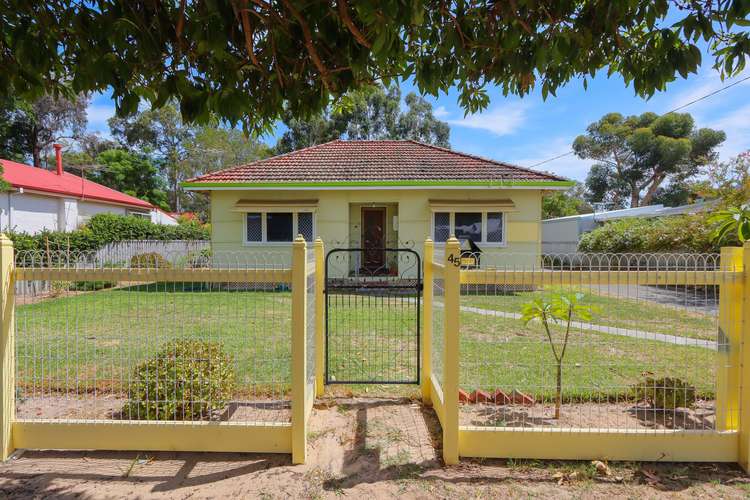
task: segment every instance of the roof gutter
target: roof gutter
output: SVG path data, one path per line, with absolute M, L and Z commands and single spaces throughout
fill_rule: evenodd
M 486 180 L 468 181 L 435 180 L 421 181 L 389 181 L 349 181 L 305 182 L 296 181 L 284 182 L 192 182 L 188 181 L 181 184 L 184 189 L 197 191 L 210 190 L 243 189 L 273 190 L 286 189 L 316 189 L 320 190 L 355 189 L 483 189 L 487 188 L 504 189 L 568 189 L 574 185 L 574 181 L 539 181 L 531 180 L 497 181 Z

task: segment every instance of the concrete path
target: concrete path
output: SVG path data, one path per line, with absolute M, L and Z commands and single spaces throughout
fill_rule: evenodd
M 716 350 L 717 346 L 715 341 L 664 334 L 596 324 L 577 322 L 573 322 L 571 327 L 586 331 L 591 331 L 645 340 L 663 342 L 675 345 L 706 348 L 707 349 Z M 491 310 L 469 306 L 460 306 L 461 311 L 487 316 L 521 320 L 522 315 L 517 313 Z M 442 307 L 442 303 L 435 301 L 435 306 Z

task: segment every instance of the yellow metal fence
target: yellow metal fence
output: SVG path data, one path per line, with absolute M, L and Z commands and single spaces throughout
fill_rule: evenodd
M 510 266 L 501 258 L 463 254 L 457 239 L 446 242 L 444 255 L 434 259 L 434 243 L 425 244 L 425 298 L 425 317 L 430 319 L 425 325 L 424 395 L 431 400 L 443 429 L 443 454 L 446 463 L 457 463 L 460 457 L 699 461 L 738 462 L 747 469 L 750 419 L 742 404 L 750 398 L 750 346 L 747 339 L 748 277 L 744 270 L 750 261 L 750 246 L 723 249 L 721 255 L 548 256 L 533 266 Z M 564 314 L 553 317 L 554 310 L 572 311 L 569 324 Z
M 462 253 L 457 239 L 442 245 L 425 242 L 421 381 L 422 400 L 433 405 L 442 428 L 444 462 L 457 463 L 460 457 L 639 460 L 728 461 L 748 467 L 750 416 L 743 408 L 750 395 L 750 346 L 748 336 L 750 246 L 724 249 L 720 256 L 550 256 L 531 266 L 512 266 L 497 258 Z M 14 254 L 12 243 L 3 236 L 0 245 L 2 402 L 0 420 L 3 459 L 16 448 L 289 452 L 295 463 L 305 462 L 307 426 L 314 401 L 324 390 L 324 247 L 320 239 L 308 246 L 301 238 L 293 243 L 291 257 L 266 255 L 261 260 L 202 253 L 180 261 L 141 255 L 122 263 L 83 256 Z M 175 340 L 195 340 L 221 346 L 235 382 L 229 394 L 205 396 L 204 354 L 186 355 L 198 374 L 177 389 L 153 393 L 147 388 L 163 379 Z M 526 318 L 530 305 L 559 309 L 562 300 L 577 302 L 571 320 Z
M 263 258 L 202 252 L 177 259 L 151 252 L 117 260 L 100 255 L 74 255 L 67 253 L 15 253 L 11 242 L 3 236 L 0 242 L 0 260 L 2 308 L 2 412 L 0 419 L 4 459 L 17 448 L 60 449 L 228 451 L 291 453 L 295 463 L 305 462 L 307 424 L 314 399 L 319 353 L 316 347 L 321 325 L 323 245 L 320 240 L 309 246 L 300 238 L 293 243 L 292 256 L 267 254 Z

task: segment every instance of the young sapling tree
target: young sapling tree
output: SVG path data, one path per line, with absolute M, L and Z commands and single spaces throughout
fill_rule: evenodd
M 570 335 L 571 325 L 574 320 L 580 320 L 587 321 L 591 319 L 593 310 L 591 306 L 585 306 L 581 302 L 585 294 L 578 292 L 557 292 L 550 297 L 540 296 L 522 306 L 522 320 L 526 326 L 535 319 L 542 323 L 554 357 L 556 361 L 556 382 L 555 419 L 559 419 L 560 415 L 562 388 L 562 367 Z M 556 342 L 555 337 L 560 335 L 553 335 L 551 324 L 565 325 L 563 337 L 561 342 Z

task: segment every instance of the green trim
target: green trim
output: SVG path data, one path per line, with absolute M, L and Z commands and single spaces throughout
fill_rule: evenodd
M 475 186 L 498 187 L 523 186 L 536 187 L 570 187 L 576 184 L 572 181 L 550 181 L 516 180 L 511 181 L 477 180 L 456 181 L 448 180 L 427 180 L 397 181 L 384 180 L 382 181 L 345 181 L 311 182 L 294 181 L 286 182 L 185 182 L 181 184 L 183 188 L 210 188 L 221 187 L 234 188 L 307 187 L 396 187 L 423 186 Z

